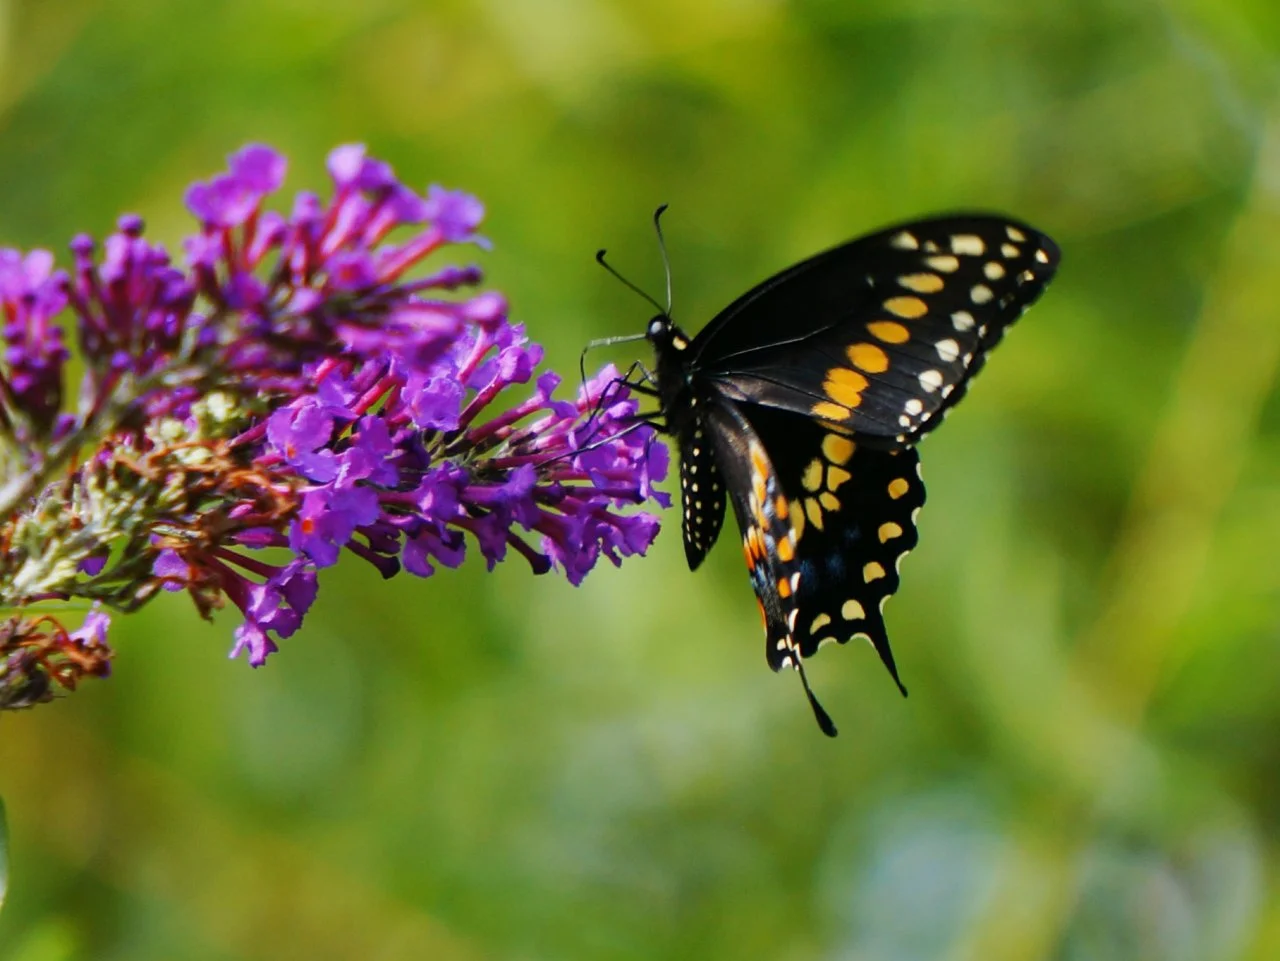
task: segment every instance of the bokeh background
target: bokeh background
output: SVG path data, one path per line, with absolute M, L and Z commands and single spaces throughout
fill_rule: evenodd
M 267 140 L 291 156 L 290 188 L 323 187 L 323 156 L 338 142 L 364 141 L 408 181 L 470 188 L 489 204 L 487 272 L 566 375 L 589 337 L 640 331 L 649 309 L 591 262 L 598 246 L 650 290 L 662 283 L 648 216 L 665 200 L 678 320 L 693 329 L 749 285 L 799 257 L 889 221 L 956 207 L 1006 210 L 1050 232 L 1065 250 L 1060 279 L 999 350 L 966 402 L 922 449 L 930 500 L 888 622 L 911 698 L 901 700 L 866 644 L 823 653 L 810 675 L 843 734 L 832 743 L 818 733 L 793 677 L 767 671 L 755 606 L 732 537 L 696 576 L 685 571 L 674 510 L 650 557 L 594 573 L 580 589 L 513 563 L 383 583 L 359 562 L 328 571 L 306 629 L 261 671 L 226 659 L 233 620 L 207 626 L 179 596 L 116 623 L 117 673 L 58 704 L 0 719 L 0 785 L 13 831 L 13 890 L 0 918 L 2 961 L 369 959 L 779 959 L 783 961 L 1200 961 L 1280 958 L 1280 228 L 1280 8 L 1271 0 L 912 0 L 854 3 L 825 0 L 365 0 L 9 0 L 0 3 L 0 243 L 61 249 L 75 231 L 107 232 L 119 212 L 138 211 L 172 245 L 189 229 L 181 192 L 247 140 Z

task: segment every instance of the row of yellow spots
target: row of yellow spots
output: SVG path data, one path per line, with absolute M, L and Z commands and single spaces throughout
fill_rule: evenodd
M 886 521 L 877 528 L 877 538 L 881 544 L 886 544 L 891 540 L 901 537 L 904 533 L 904 528 L 896 522 Z M 891 480 L 888 484 L 886 490 L 891 500 L 899 500 L 910 491 L 910 482 L 904 477 L 899 477 Z M 878 561 L 871 561 L 864 565 L 863 572 L 864 583 L 870 583 L 886 576 L 885 568 Z
M 955 258 L 940 253 L 940 247 L 936 242 L 926 241 L 922 244 L 916 236 L 909 231 L 901 231 L 890 238 L 890 246 L 905 250 L 920 250 L 939 255 L 926 260 L 933 269 L 952 273 L 958 266 Z M 973 234 L 955 234 L 948 239 L 951 253 L 969 256 L 983 256 L 987 249 L 986 243 L 980 236 Z M 999 251 L 1007 260 L 1021 257 L 1021 250 L 1014 244 L 1027 242 L 1026 234 L 1012 225 L 1006 225 L 1006 235 L 1012 243 L 1001 243 Z M 1048 264 L 1050 260 L 1046 250 L 1038 249 L 1034 256 L 1039 263 Z
M 824 526 L 824 512 L 837 512 L 842 505 L 835 492 L 853 476 L 845 467 L 857 449 L 852 439 L 833 433 L 828 433 L 823 439 L 821 446 L 821 456 L 813 458 L 805 468 L 801 478 L 801 484 L 807 495 L 803 500 L 803 517 L 817 529 L 822 530 Z M 803 529 L 800 511 L 795 522 Z
M 862 402 L 862 394 L 869 385 L 868 375 L 882 374 L 890 368 L 890 359 L 883 347 L 869 341 L 853 343 L 844 351 L 851 367 L 837 366 L 828 370 L 823 385 L 828 400 L 818 402 L 811 407 L 811 414 L 825 420 L 838 421 L 847 419 Z M 910 338 L 906 326 L 892 321 L 882 320 L 869 323 L 866 328 L 876 339 L 887 344 L 902 344 Z
M 866 619 L 866 613 L 864 607 L 858 600 L 851 598 L 842 603 L 840 614 L 844 621 L 852 622 Z M 831 615 L 825 612 L 816 615 L 810 625 L 809 631 L 811 635 L 816 636 L 834 622 Z M 828 642 L 834 642 L 836 638 L 830 637 L 819 641 L 820 647 Z
M 769 543 L 765 540 L 772 532 L 774 520 L 787 527 L 787 536 L 771 538 L 776 555 L 784 564 L 794 560 L 796 544 L 803 530 L 803 516 L 797 513 L 793 519 L 790 503 L 784 495 L 779 494 L 769 503 L 768 478 L 771 468 L 766 452 L 758 442 L 753 441 L 748 449 L 751 466 L 751 491 L 748 499 L 753 521 L 744 535 L 744 553 L 749 571 L 753 572 L 768 555 Z M 794 573 L 788 577 L 779 578 L 777 588 L 780 598 L 789 598 L 798 587 L 799 573 Z M 774 515 L 773 521 L 766 515 L 766 505 L 770 506 Z

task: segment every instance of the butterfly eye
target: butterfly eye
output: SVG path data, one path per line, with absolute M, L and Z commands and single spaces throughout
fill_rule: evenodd
M 648 338 L 656 338 L 662 336 L 669 326 L 669 322 L 665 317 L 659 316 L 650 321 L 648 329 Z

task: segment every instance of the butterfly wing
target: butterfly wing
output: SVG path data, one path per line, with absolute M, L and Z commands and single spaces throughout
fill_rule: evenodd
M 695 407 L 684 420 L 679 433 L 683 541 L 690 570 L 696 570 L 718 538 L 725 511 L 725 487 L 718 468 L 714 449 L 700 413 Z
M 898 589 L 898 562 L 917 542 L 915 518 L 926 497 L 915 450 L 889 451 L 864 446 L 809 419 L 773 409 L 722 402 L 710 410 L 708 426 L 743 538 L 744 554 L 765 625 L 767 658 L 771 668 L 796 667 L 828 641 L 846 642 L 859 634 L 868 638 L 901 688 L 882 615 L 883 603 Z
M 1060 254 L 1051 239 L 1022 223 L 991 216 L 958 216 L 911 223 L 869 235 L 806 260 L 753 289 L 713 319 L 691 344 L 692 368 L 728 398 L 779 408 L 820 420 L 883 447 L 898 448 L 916 442 L 958 400 L 1008 326 L 1036 300 L 1056 270 Z

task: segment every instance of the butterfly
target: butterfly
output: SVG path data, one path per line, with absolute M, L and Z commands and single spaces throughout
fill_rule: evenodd
M 632 386 L 655 397 L 660 411 L 650 422 L 673 437 L 679 448 L 684 550 L 690 570 L 698 568 L 720 534 L 727 502 L 733 509 L 766 634 L 766 658 L 773 670 L 796 669 L 821 730 L 833 737 L 837 729 L 810 689 L 803 662 L 827 643 L 867 638 L 905 696 L 884 623 L 883 606 L 899 587 L 899 563 L 918 541 L 916 518 L 926 498 L 916 445 L 960 399 L 1008 327 L 1040 296 L 1059 264 L 1059 249 L 1049 237 L 1023 223 L 1000 216 L 967 213 L 905 223 L 855 239 L 798 263 L 755 286 L 721 311 L 692 339 L 674 323 L 669 305 L 650 321 L 644 335 L 655 351 L 656 367 Z

